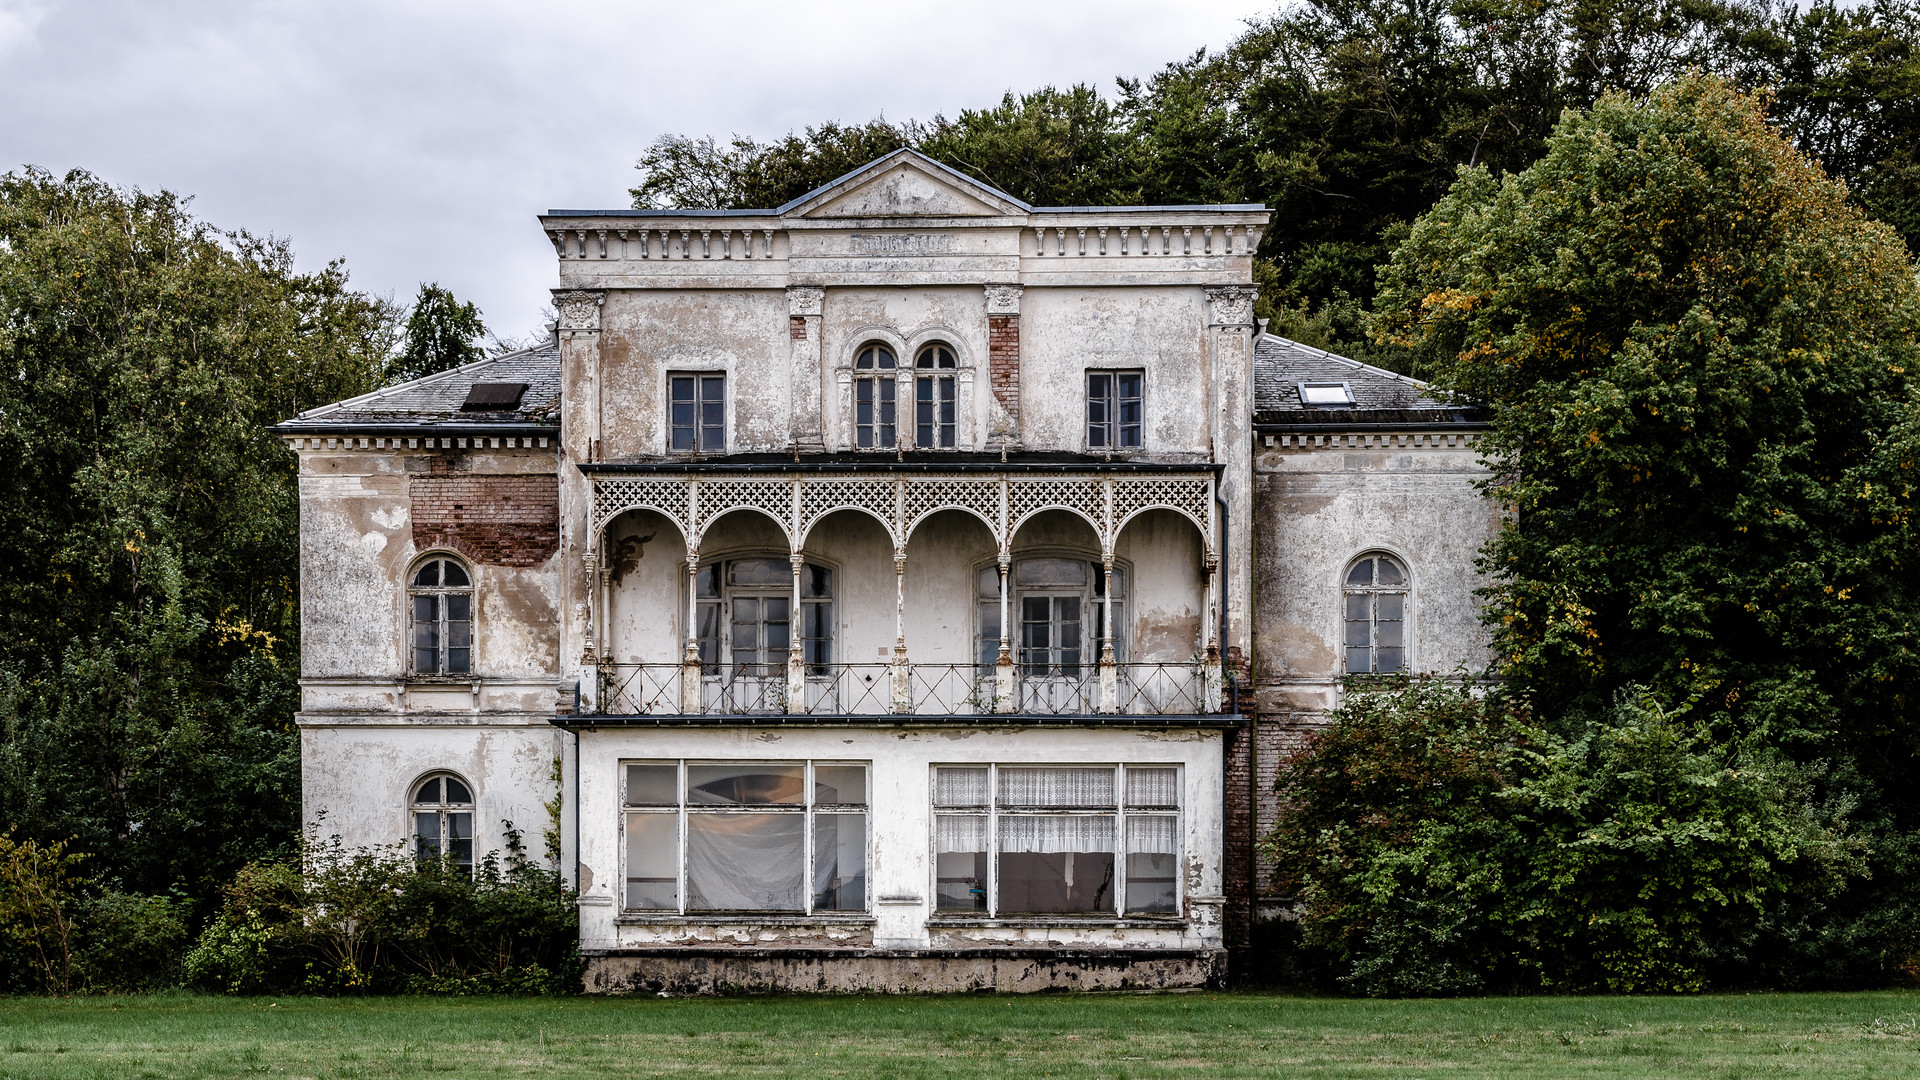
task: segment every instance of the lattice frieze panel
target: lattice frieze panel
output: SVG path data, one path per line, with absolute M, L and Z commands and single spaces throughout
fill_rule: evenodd
M 989 528 L 997 535 L 1000 529 L 1000 501 L 1001 485 L 995 480 L 955 479 L 924 477 L 910 480 L 906 488 L 904 518 L 910 531 L 919 520 L 937 510 L 955 507 L 973 511 L 989 523 Z
M 1163 507 L 1179 510 L 1190 516 L 1201 530 L 1204 539 L 1211 545 L 1211 537 L 1207 527 L 1211 512 L 1211 484 L 1206 478 L 1172 477 L 1141 477 L 1115 480 L 1114 497 L 1114 524 L 1117 528 L 1131 515 L 1143 509 Z
M 895 485 L 893 481 L 881 479 L 806 480 L 802 488 L 802 510 L 803 534 L 812 527 L 819 518 L 835 510 L 850 507 L 866 510 L 883 522 L 890 534 L 894 531 L 895 513 Z
M 1008 528 L 1013 529 L 1029 514 L 1045 508 L 1065 508 L 1079 511 L 1093 523 L 1096 532 L 1106 539 L 1104 478 L 1062 476 L 1042 479 L 1012 481 L 1009 485 Z
M 668 516 L 683 533 L 689 532 L 689 494 L 687 481 L 683 479 L 610 479 L 595 479 L 593 496 L 596 528 L 602 528 L 615 517 L 628 510 L 643 507 L 650 507 Z
M 703 535 L 715 519 L 731 510 L 750 508 L 762 511 L 776 521 L 784 534 L 791 534 L 793 511 L 793 485 L 790 479 L 701 479 L 697 492 L 698 532 Z

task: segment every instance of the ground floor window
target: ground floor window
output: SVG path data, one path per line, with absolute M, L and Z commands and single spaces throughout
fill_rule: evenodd
M 942 911 L 998 915 L 1041 914 L 1172 914 L 1178 910 L 1179 767 L 1159 765 L 966 765 L 935 767 L 933 780 L 934 838 L 937 908 Z
M 435 774 L 416 785 L 411 802 L 416 857 L 422 860 L 445 859 L 470 873 L 474 862 L 474 800 L 468 785 L 462 780 L 449 774 Z
M 816 913 L 867 910 L 868 823 L 867 764 L 808 761 L 731 762 L 637 761 L 623 764 L 626 908 L 636 910 L 712 913 L 741 912 Z

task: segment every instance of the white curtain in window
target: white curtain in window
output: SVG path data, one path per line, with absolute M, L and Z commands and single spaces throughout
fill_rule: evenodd
M 1126 827 L 1126 851 L 1130 854 L 1174 854 L 1177 849 L 1178 818 L 1171 816 L 1136 816 L 1128 816 Z
M 1178 770 L 1174 768 L 1127 768 L 1126 773 L 1126 801 L 1129 806 L 1150 807 L 1169 807 L 1179 805 Z
M 999 771 L 1000 805 L 1090 808 L 1111 807 L 1115 805 L 1115 778 L 1113 768 L 1031 767 L 1002 767 Z
M 1012 853 L 1112 852 L 1114 839 L 1113 818 L 1103 816 L 1010 816 L 1000 817 L 1000 852 Z
M 687 814 L 686 875 L 689 910 L 728 911 L 774 910 L 793 911 L 802 909 L 805 859 L 804 818 L 802 814 L 694 813 Z
M 981 852 L 987 850 L 987 818 L 983 816 L 938 815 L 935 819 L 935 851 L 940 854 Z
M 934 798 L 935 806 L 985 806 L 988 801 L 988 770 L 984 767 L 974 768 L 941 768 L 936 770 Z

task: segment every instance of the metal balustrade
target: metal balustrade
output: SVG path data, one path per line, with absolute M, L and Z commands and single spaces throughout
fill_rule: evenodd
M 1218 704 L 1209 709 L 1209 668 L 1198 659 L 1181 662 L 1060 665 L 1047 668 L 1015 664 L 1008 686 L 992 664 L 883 663 L 807 665 L 802 698 L 796 701 L 786 665 L 728 665 L 693 668 L 677 663 L 600 663 L 596 715 L 773 715 L 848 716 L 929 715 L 948 716 L 1010 714 L 1057 716 L 1115 714 L 1132 716 L 1189 715 L 1237 711 L 1236 687 L 1217 685 Z M 689 677 L 698 679 L 698 696 L 691 702 L 686 692 Z

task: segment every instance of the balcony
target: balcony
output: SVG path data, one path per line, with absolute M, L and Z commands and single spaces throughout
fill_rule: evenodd
M 588 467 L 595 507 L 584 562 L 589 610 L 578 712 L 597 718 L 846 718 L 961 717 L 1135 722 L 1231 715 L 1235 707 L 1220 664 L 1213 477 L 1211 468 L 1053 463 L 1044 469 L 920 463 L 868 471 L 837 462 L 728 473 L 715 466 Z
M 1237 712 L 1236 688 L 1224 684 L 1203 657 L 1180 663 L 1112 663 L 1043 668 L 1017 665 L 880 663 L 772 666 L 728 666 L 708 673 L 697 665 L 666 663 L 603 663 L 598 670 L 598 713 L 609 716 L 788 716 L 873 718 L 910 716 L 1129 717 L 1173 717 Z

